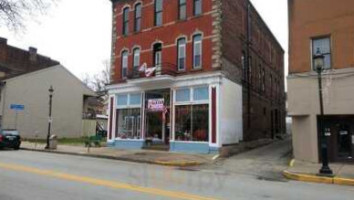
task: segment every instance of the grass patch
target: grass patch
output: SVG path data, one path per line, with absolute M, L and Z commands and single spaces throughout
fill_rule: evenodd
M 78 138 L 59 138 L 58 140 L 58 144 L 67 145 L 71 145 L 80 146 L 85 144 L 85 140 L 86 142 L 88 139 L 88 137 L 82 137 Z M 23 139 L 23 141 L 25 141 L 33 143 L 45 144 L 46 143 L 46 139 Z M 106 140 L 106 138 L 102 138 L 101 142 L 105 142 Z

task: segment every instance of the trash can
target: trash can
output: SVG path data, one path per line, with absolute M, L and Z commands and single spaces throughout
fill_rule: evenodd
M 49 139 L 49 149 L 57 149 L 57 142 L 58 144 L 57 136 L 55 135 L 51 135 Z

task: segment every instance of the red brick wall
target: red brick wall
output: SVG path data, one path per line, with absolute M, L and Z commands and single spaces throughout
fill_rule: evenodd
M 187 1 L 187 20 L 183 21 L 178 21 L 178 1 L 164 1 L 163 8 L 163 26 L 159 27 L 154 27 L 154 7 L 153 0 L 145 0 L 141 1 L 143 6 L 142 11 L 142 31 L 134 34 L 134 4 L 138 1 L 134 0 L 129 1 L 118 1 L 114 6 L 114 11 L 116 23 L 115 24 L 116 35 L 114 47 L 114 65 L 113 82 L 121 82 L 121 53 L 123 49 L 129 50 L 128 71 L 132 71 L 133 59 L 132 53 L 133 47 L 137 46 L 141 47 L 141 53 L 140 64 L 145 62 L 149 65 L 152 65 L 153 60 L 152 49 L 153 42 L 160 41 L 163 43 L 162 58 L 162 63 L 171 63 L 176 64 L 177 60 L 177 50 L 176 43 L 178 36 L 186 36 L 188 41 L 186 51 L 186 60 L 187 68 L 186 73 L 193 72 L 192 67 L 193 60 L 192 55 L 193 48 L 192 41 L 193 34 L 197 31 L 202 32 L 203 36 L 202 61 L 203 71 L 212 70 L 211 64 L 212 50 L 212 15 L 211 17 L 212 5 L 211 0 L 203 0 L 203 15 L 196 17 L 193 16 L 193 1 Z M 122 9 L 129 5 L 130 6 L 129 25 L 129 33 L 126 37 L 122 35 Z
M 0 71 L 5 73 L 5 78 L 16 76 L 16 75 L 48 67 L 60 64 L 59 62 L 51 59 L 48 57 L 37 54 L 37 49 L 31 47 L 29 51 L 24 50 L 11 46 L 7 44 L 7 40 L 4 38 L 0 38 Z
M 282 114 L 281 122 L 279 126 L 280 131 L 285 132 L 285 107 L 284 84 L 284 52 L 281 47 L 268 28 L 258 13 L 252 5 L 250 11 L 251 20 L 249 54 L 252 59 L 250 64 L 251 68 L 251 78 L 246 80 L 243 76 L 243 72 L 241 59 L 243 50 L 246 54 L 247 48 L 247 0 L 222 0 L 222 10 L 223 20 L 221 24 L 222 48 L 223 65 L 222 66 L 223 70 L 228 72 L 228 78 L 238 83 L 243 85 L 243 106 L 244 140 L 252 140 L 260 138 L 269 137 L 272 135 L 271 111 L 279 110 Z M 259 76 L 260 65 L 265 72 L 265 91 L 261 91 L 261 80 Z M 271 84 L 270 77 L 273 79 L 273 84 Z

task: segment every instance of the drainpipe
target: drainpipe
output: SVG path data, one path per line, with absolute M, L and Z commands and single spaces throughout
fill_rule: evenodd
M 2 106 L 1 120 L 0 123 L 0 129 L 2 128 L 4 119 L 5 107 L 6 103 L 5 105 L 6 97 L 5 99 L 6 95 L 6 81 L 1 81 L 0 84 L 0 88 L 2 103 L 3 103 Z
M 247 125 L 249 129 L 251 126 L 251 96 L 250 73 L 250 64 L 251 66 L 250 59 L 250 54 L 251 36 L 251 5 L 249 1 L 250 0 L 247 0 L 247 20 L 246 47 L 246 54 L 247 78 L 246 82 L 247 88 L 247 118 L 248 116 Z

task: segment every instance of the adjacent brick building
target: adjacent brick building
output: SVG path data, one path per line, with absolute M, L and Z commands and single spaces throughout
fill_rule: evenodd
M 113 0 L 112 59 L 112 82 L 109 87 L 110 101 L 109 143 L 119 148 L 141 148 L 147 145 L 159 143 L 168 144 L 171 151 L 188 151 L 211 152 L 216 151 L 225 146 L 237 144 L 241 141 L 248 141 L 263 138 L 271 138 L 278 134 L 285 132 L 285 120 L 283 50 L 251 3 L 246 0 L 177 0 Z
M 22 74 L 49 67 L 60 64 L 59 62 L 51 59 L 48 57 L 37 54 L 37 48 L 30 47 L 28 51 L 12 46 L 7 44 L 7 39 L 0 37 L 0 79 L 4 79 L 8 78 Z

